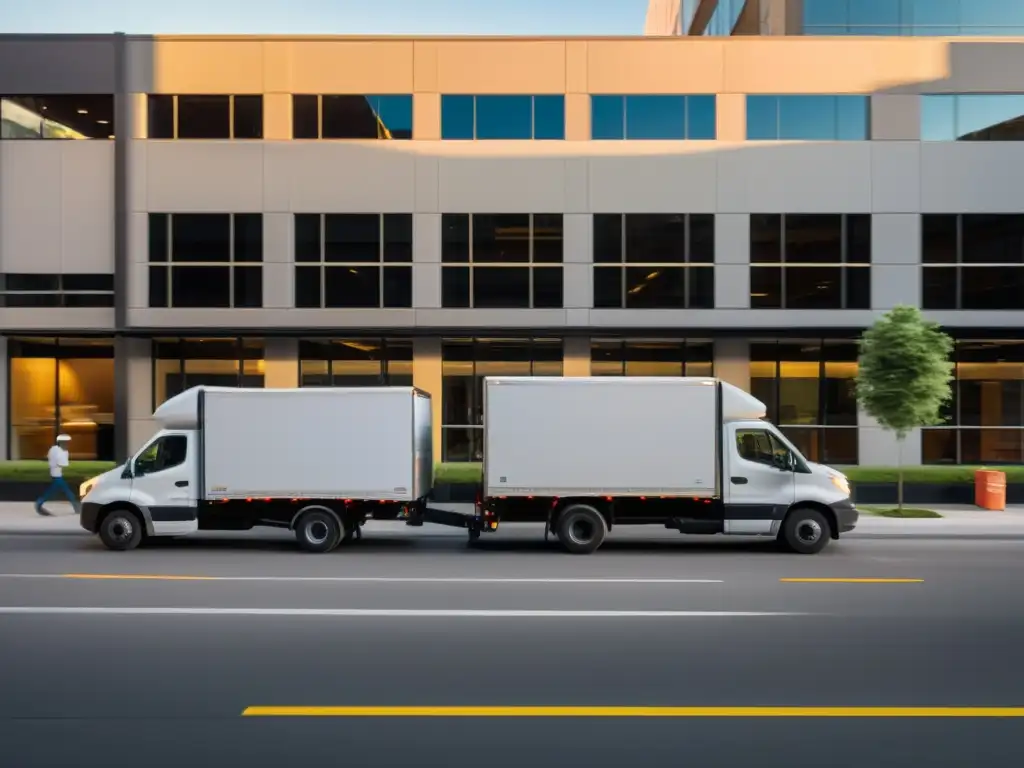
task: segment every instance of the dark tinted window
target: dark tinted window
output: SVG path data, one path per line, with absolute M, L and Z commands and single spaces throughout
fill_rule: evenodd
M 148 139 L 171 139 L 175 138 L 174 115 L 174 95 L 150 94 L 147 97 L 148 119 Z
M 232 98 L 234 103 L 233 126 L 233 139 L 263 139 L 263 95 L 237 95 Z
M 234 224 L 234 261 L 239 262 L 261 262 L 263 258 L 263 229 L 262 214 L 234 214 L 233 218 Z
M 175 214 L 171 216 L 172 232 L 172 262 L 231 262 L 231 218 L 229 214 Z
M 231 139 L 230 101 L 231 97 L 227 95 L 178 95 L 177 100 L 177 138 L 182 139 Z
M 441 95 L 441 139 L 446 140 L 472 140 L 474 136 L 474 97 L 463 95 Z
M 692 139 L 714 139 L 716 135 L 716 109 L 714 96 L 652 95 L 605 96 L 591 96 L 592 139 L 671 140 Z
M 113 95 L 0 95 L 0 139 L 112 139 L 115 133 Z
M 710 308 L 714 306 L 714 215 L 674 214 L 596 214 L 594 218 L 594 307 L 599 308 Z
M 293 139 L 318 139 L 320 130 L 319 97 L 314 95 L 293 94 L 292 100 Z

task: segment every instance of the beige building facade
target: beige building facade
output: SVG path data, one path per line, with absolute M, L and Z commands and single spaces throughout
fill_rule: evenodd
M 39 457 L 56 429 L 79 434 L 80 458 L 122 458 L 152 432 L 151 410 L 174 391 L 200 383 L 276 387 L 389 383 L 418 385 L 434 396 L 437 454 L 450 461 L 480 458 L 479 378 L 492 373 L 588 375 L 716 375 L 755 392 L 809 457 L 838 464 L 894 462 L 896 444 L 855 407 L 856 335 L 897 303 L 922 306 L 958 338 L 958 399 L 948 425 L 908 440 L 906 462 L 1024 461 L 1024 316 L 1008 297 L 1024 265 L 1006 254 L 1023 249 L 1024 189 L 1016 181 L 1024 150 L 1010 123 L 975 125 L 969 95 L 1016 97 L 1024 88 L 1024 43 L 1009 40 L 746 38 L 495 39 L 114 37 L 0 37 L 0 89 L 5 127 L 0 144 L 0 253 L 5 413 L 0 445 L 8 459 Z M 944 110 L 972 130 L 939 135 Z

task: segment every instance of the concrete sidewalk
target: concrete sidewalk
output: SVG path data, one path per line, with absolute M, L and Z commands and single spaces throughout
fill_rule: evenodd
M 857 528 L 849 536 L 953 537 L 960 536 L 987 537 L 1024 537 L 1024 506 L 1011 507 L 1004 511 L 985 511 L 973 507 L 940 505 L 930 507 L 944 516 L 937 519 L 897 519 L 880 517 L 862 513 Z M 90 535 L 79 526 L 78 517 L 67 502 L 57 502 L 46 505 L 54 517 L 42 517 L 36 514 L 30 502 L 0 502 L 0 534 L 49 535 Z M 428 525 L 421 528 L 409 528 L 398 522 L 369 522 L 364 530 L 367 534 L 415 537 L 445 535 L 465 537 L 463 530 Z M 663 530 L 652 526 L 624 529 L 620 534 L 642 537 L 659 535 Z M 285 532 L 267 529 L 267 534 L 290 535 Z M 505 525 L 505 531 L 513 526 Z M 664 532 L 676 536 L 675 532 Z

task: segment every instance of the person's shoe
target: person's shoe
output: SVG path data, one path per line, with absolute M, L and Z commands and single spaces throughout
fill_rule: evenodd
M 53 515 L 48 511 L 40 504 L 35 505 L 35 509 L 38 515 L 48 517 Z

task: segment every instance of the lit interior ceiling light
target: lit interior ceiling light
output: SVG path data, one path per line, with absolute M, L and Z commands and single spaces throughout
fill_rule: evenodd
M 108 125 L 110 121 L 105 119 L 98 119 L 96 122 L 99 124 L 104 125 Z
M 89 110 L 81 108 L 77 110 L 77 114 L 87 115 Z

